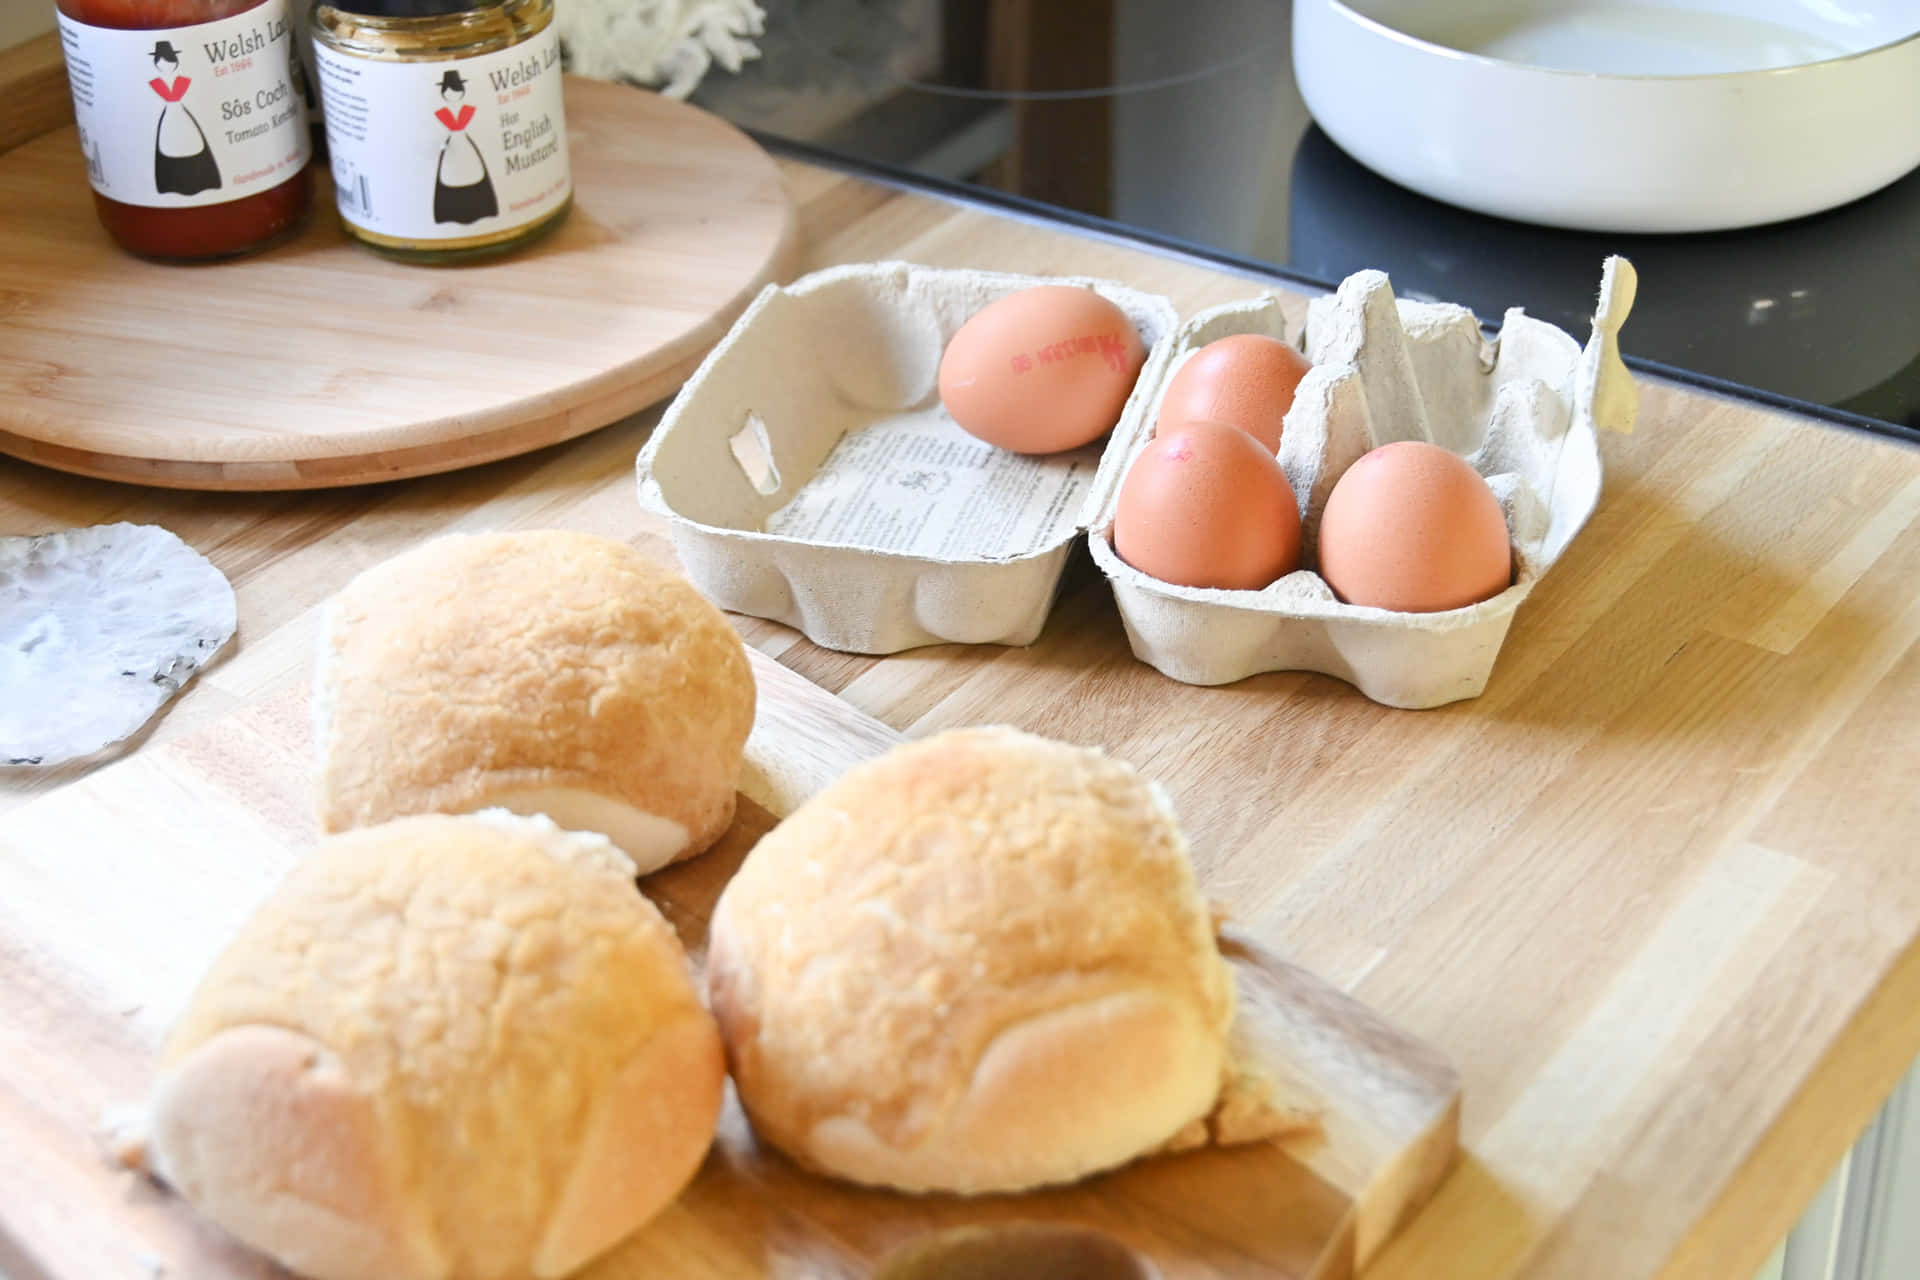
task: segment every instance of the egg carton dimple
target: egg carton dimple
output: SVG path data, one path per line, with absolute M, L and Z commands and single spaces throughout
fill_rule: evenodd
M 991 449 L 965 435 L 939 404 L 936 374 L 948 341 L 973 314 L 1009 293 L 1044 284 L 1087 286 L 1118 306 L 1139 333 L 1148 354 L 1132 395 L 1155 385 L 1179 321 L 1169 300 L 1105 280 L 1030 276 L 889 262 L 834 267 L 762 292 L 681 389 L 636 461 L 641 504 L 665 517 L 682 566 L 697 588 L 723 608 L 788 624 L 826 648 L 877 655 L 940 642 L 1027 644 L 1039 637 L 1072 545 L 1087 528 L 1103 455 L 1098 446 L 1030 460 L 994 452 L 990 466 L 1016 469 L 1028 509 L 1043 512 L 1028 525 L 1008 520 L 988 499 L 1012 486 L 984 487 L 972 509 L 935 512 L 936 550 L 898 533 L 936 500 L 943 456 Z M 834 463 L 835 447 L 857 438 L 926 462 L 902 463 L 897 478 Z M 864 510 L 875 518 L 824 534 L 831 517 Z M 798 502 L 822 518 L 796 534 L 788 517 Z M 925 483 L 922 491 L 888 488 L 893 479 Z M 969 478 L 956 466 L 954 495 Z
M 1506 314 L 1497 343 L 1487 343 L 1472 312 L 1454 305 L 1397 301 L 1384 273 L 1364 270 L 1310 305 L 1302 349 L 1314 366 L 1303 378 L 1284 424 L 1279 457 L 1301 507 L 1303 567 L 1259 591 L 1189 588 L 1159 581 L 1125 563 L 1113 550 L 1111 532 L 1121 479 L 1151 438 L 1166 384 L 1191 352 L 1221 337 L 1252 332 L 1288 341 L 1277 298 L 1267 296 L 1224 304 L 1194 316 L 1182 326 L 1152 385 L 1144 374 L 1102 460 L 1088 537 L 1094 558 L 1110 581 L 1135 655 L 1172 678 L 1197 685 L 1225 684 L 1268 670 L 1312 670 L 1346 680 L 1375 702 L 1420 709 L 1479 695 L 1487 682 L 1515 611 L 1593 513 L 1602 487 L 1597 426 L 1631 431 L 1637 401 L 1630 376 L 1618 357 L 1617 332 L 1631 307 L 1636 280 L 1626 259 L 1606 261 L 1592 336 L 1584 349 L 1563 331 L 1515 309 Z M 1372 448 L 1399 440 L 1429 441 L 1462 455 L 1486 478 L 1503 508 L 1515 557 L 1514 584 L 1489 600 L 1444 613 L 1404 613 L 1342 603 L 1312 568 L 1320 516 L 1332 487 L 1347 467 Z

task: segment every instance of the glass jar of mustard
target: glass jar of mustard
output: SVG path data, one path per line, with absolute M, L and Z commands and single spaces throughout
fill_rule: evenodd
M 317 0 L 311 18 L 327 143 L 340 219 L 347 234 L 381 253 L 411 261 L 444 263 L 516 248 L 558 225 L 572 205 L 572 187 L 562 101 L 561 59 L 551 0 Z
M 164 260 L 198 260 L 237 256 L 273 244 L 299 227 L 311 204 L 310 144 L 298 79 L 293 70 L 292 0 L 57 0 L 57 17 L 80 138 L 99 221 L 116 242 L 131 253 Z

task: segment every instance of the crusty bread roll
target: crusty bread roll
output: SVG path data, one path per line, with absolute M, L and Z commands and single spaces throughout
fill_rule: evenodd
M 1000 728 L 938 734 L 849 771 L 765 836 L 721 895 L 710 925 L 708 988 L 740 1097 L 758 1134 L 806 1166 L 855 1181 L 913 1191 L 1004 1192 L 1076 1179 L 1162 1147 L 1206 1140 L 1205 1123 L 1231 1073 L 1227 1047 L 1235 993 L 1173 813 L 1159 788 L 1103 754 Z
M 684 580 L 616 541 L 568 531 L 441 537 L 359 574 L 330 604 L 322 626 L 314 703 L 321 826 L 333 832 L 422 812 L 466 812 L 492 807 L 551 816 L 562 828 L 602 832 L 628 853 L 642 875 L 708 848 L 731 823 L 744 745 L 753 722 L 755 690 L 743 645 L 722 614 Z
M 206 975 L 164 1046 L 160 1074 L 142 1121 L 123 1137 L 122 1158 L 146 1167 L 236 1238 L 319 1280 L 481 1280 L 563 1276 L 603 1252 L 663 1208 L 693 1176 L 714 1136 L 724 1085 L 722 1048 L 672 928 L 634 886 L 631 862 L 601 836 L 561 831 L 548 820 L 496 812 L 412 817 L 325 840 L 250 919 Z

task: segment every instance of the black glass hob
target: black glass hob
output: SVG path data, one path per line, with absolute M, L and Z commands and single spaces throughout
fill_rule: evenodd
M 946 0 L 766 0 L 762 55 L 737 74 L 709 73 L 693 99 L 782 146 L 834 163 L 1157 243 L 1258 273 L 1325 286 L 1362 267 L 1387 270 L 1400 296 L 1462 302 L 1492 324 L 1512 305 L 1584 337 L 1605 255 L 1622 252 L 1637 265 L 1641 288 L 1622 345 L 1641 367 L 1920 443 L 1920 171 L 1842 209 L 1766 228 L 1678 237 L 1592 234 L 1533 227 L 1455 209 L 1400 188 L 1356 163 L 1312 123 L 1291 77 L 1290 5 L 1279 0 Z

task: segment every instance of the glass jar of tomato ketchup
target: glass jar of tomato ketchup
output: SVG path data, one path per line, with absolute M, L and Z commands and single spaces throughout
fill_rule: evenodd
M 293 0 L 56 0 L 81 143 L 100 221 L 114 240 L 131 253 L 160 259 L 193 260 L 236 256 L 264 248 L 296 230 L 311 207 L 313 188 L 306 108 L 312 92 L 294 54 Z

